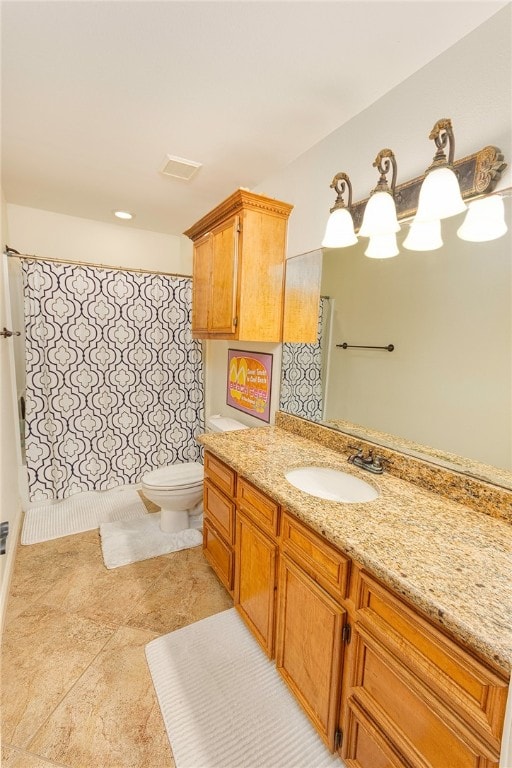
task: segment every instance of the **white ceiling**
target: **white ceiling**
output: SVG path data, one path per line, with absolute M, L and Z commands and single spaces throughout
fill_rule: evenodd
M 177 235 L 238 187 L 254 188 L 492 16 L 508 2 L 468 0 L 449 2 L 323 1 L 240 2 L 64 1 L 2 2 L 2 187 L 7 202 L 103 221 L 113 221 L 112 210 L 120 207 L 137 213 L 131 226 Z M 202 163 L 202 167 L 189 183 L 159 173 L 167 153 Z

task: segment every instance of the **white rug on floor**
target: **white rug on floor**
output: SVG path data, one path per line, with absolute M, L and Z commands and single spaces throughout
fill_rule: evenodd
M 160 513 L 150 513 L 143 518 L 114 522 L 102 523 L 100 527 L 101 544 L 105 565 L 109 569 L 148 559 L 175 551 L 197 546 L 202 543 L 202 535 L 199 530 L 192 528 L 176 533 L 164 533 L 160 527 Z M 201 525 L 203 516 L 199 514 L 196 525 Z
M 177 768 L 341 768 L 343 763 L 329 752 L 279 675 L 273 662 L 268 659 L 233 608 L 153 640 L 146 647 L 146 656 Z
M 21 540 L 21 544 L 33 544 L 95 529 L 103 522 L 139 518 L 147 516 L 147 510 L 138 493 L 131 488 L 123 488 L 106 491 L 88 491 L 76 494 L 60 502 L 45 503 L 32 507 L 25 513 Z

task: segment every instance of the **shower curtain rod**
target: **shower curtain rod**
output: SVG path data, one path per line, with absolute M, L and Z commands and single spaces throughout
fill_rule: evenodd
M 73 261 L 53 258 L 39 257 L 35 255 L 26 254 L 22 254 L 6 245 L 5 255 L 16 258 L 30 260 L 49 262 L 61 264 L 67 264 L 77 266 L 84 266 L 93 267 L 101 269 L 111 269 L 121 271 L 133 272 L 137 273 L 156 274 L 166 276 L 192 279 L 192 275 L 186 275 L 178 273 L 157 271 L 159 270 L 142 269 L 97 263 L 93 263 L 81 261 Z

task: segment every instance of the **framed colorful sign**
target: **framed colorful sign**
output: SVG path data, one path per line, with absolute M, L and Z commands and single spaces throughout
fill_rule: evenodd
M 247 352 L 228 348 L 227 397 L 227 404 L 232 407 L 266 422 L 270 422 L 270 405 L 273 355 L 268 353 Z

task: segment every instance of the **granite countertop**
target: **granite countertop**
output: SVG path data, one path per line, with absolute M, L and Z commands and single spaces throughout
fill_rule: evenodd
M 385 473 L 375 475 L 348 464 L 344 455 L 278 427 L 263 427 L 225 433 L 204 434 L 199 439 L 204 446 L 331 542 L 420 609 L 435 622 L 448 630 L 468 647 L 510 674 L 512 658 L 512 526 L 503 521 L 478 512 Z M 374 501 L 362 503 L 339 503 L 313 497 L 295 488 L 283 476 L 290 468 L 314 465 L 348 471 L 379 489 L 379 497 Z

